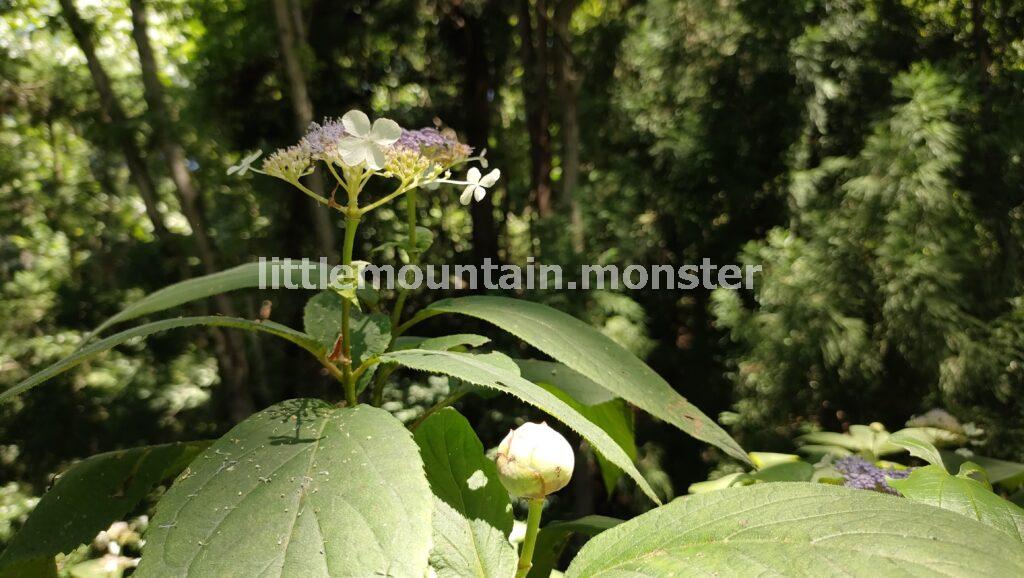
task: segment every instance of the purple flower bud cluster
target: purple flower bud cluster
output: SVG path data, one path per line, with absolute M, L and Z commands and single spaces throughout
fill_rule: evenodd
M 319 158 L 333 154 L 336 150 L 337 144 L 348 135 L 340 119 L 328 119 L 324 120 L 322 124 L 314 122 L 307 128 L 307 133 L 302 139 L 300 144 L 309 150 L 314 157 Z
M 871 490 L 896 495 L 900 494 L 886 483 L 886 478 L 903 479 L 910 475 L 912 468 L 902 470 L 881 468 L 860 457 L 854 456 L 846 456 L 834 462 L 834 468 L 843 475 L 845 480 L 844 485 L 851 488 Z
M 431 160 L 446 165 L 452 164 L 469 156 L 472 152 L 472 148 L 460 142 L 451 131 L 439 131 L 433 128 L 423 128 L 416 130 L 403 130 L 402 134 L 398 140 L 393 146 L 397 149 L 414 151 Z

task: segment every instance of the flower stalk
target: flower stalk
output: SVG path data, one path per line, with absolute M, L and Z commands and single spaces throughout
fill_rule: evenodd
M 516 578 L 525 578 L 532 567 L 532 560 L 536 544 L 542 513 L 546 499 L 543 497 L 539 498 L 532 498 L 528 500 L 528 512 L 526 533 L 524 539 L 517 567 Z
M 342 370 L 346 399 L 349 407 L 353 407 L 357 404 L 356 389 L 356 379 L 352 371 L 350 322 L 351 316 L 351 302 L 347 299 L 342 302 Z M 345 234 L 342 257 L 342 264 L 349 267 L 352 262 L 356 231 L 361 217 L 357 211 L 351 211 L 346 221 Z M 350 206 L 355 205 L 350 195 Z

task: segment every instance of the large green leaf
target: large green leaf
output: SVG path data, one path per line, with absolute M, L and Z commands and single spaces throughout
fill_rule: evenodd
M 363 405 L 339 409 L 321 400 L 299 399 L 281 403 L 254 415 L 231 430 L 191 464 L 162 499 L 145 537 L 147 541 L 137 576 L 240 576 L 383 576 L 422 577 L 426 571 L 431 537 L 432 499 L 417 446 L 400 422 L 383 410 Z
M 554 521 L 543 527 L 538 534 L 536 548 L 528 578 L 548 578 L 560 559 L 571 537 L 575 534 L 579 534 L 592 537 L 623 522 L 620 519 L 597 515 L 589 515 L 576 520 L 564 521 Z
M 514 523 L 508 493 L 501 484 L 495 464 L 485 456 L 483 446 L 466 419 L 454 409 L 446 408 L 427 419 L 416 430 L 415 439 L 420 448 L 428 481 L 436 498 L 433 519 L 434 544 L 430 559 L 431 565 L 440 577 L 466 578 L 472 576 L 483 578 L 512 577 L 516 572 L 517 556 L 507 537 Z
M 1006 533 L 1019 541 L 1024 541 L 1024 510 L 1015 504 L 996 495 L 984 484 L 970 477 L 963 467 L 960 475 L 950 475 L 941 463 L 937 465 L 932 465 L 915 469 L 908 478 L 888 480 L 889 485 L 896 489 L 908 499 L 928 504 L 962 514 Z
M 888 576 L 1024 576 L 1024 548 L 1005 533 L 955 513 L 893 496 L 823 484 L 793 482 L 755 485 L 692 495 L 646 513 L 600 534 L 585 545 L 568 569 L 567 577 L 708 576 L 813 576 L 834 575 L 871 577 Z
M 0 393 L 0 404 L 106 351 L 135 338 L 143 338 L 153 334 L 173 329 L 202 325 L 235 328 L 271 334 L 295 343 L 319 357 L 323 353 L 319 345 L 305 334 L 280 324 L 268 321 L 259 322 L 245 319 L 219 316 L 198 316 L 177 318 L 153 322 L 129 329 L 83 347 L 67 357 Z
M 660 503 L 654 491 L 636 468 L 626 452 L 603 430 L 588 420 L 571 406 L 541 387 L 524 379 L 501 363 L 495 363 L 491 355 L 479 355 L 442 351 L 434 351 L 413 349 L 386 353 L 381 357 L 383 362 L 394 362 L 412 369 L 454 377 L 480 386 L 487 387 L 511 394 L 548 413 L 582 435 L 592 446 L 636 481 L 644 492 L 654 501 Z
M 0 556 L 0 569 L 42 559 L 52 560 L 55 554 L 69 552 L 81 544 L 91 542 L 95 536 L 113 522 L 121 519 L 161 482 L 171 479 L 187 466 L 198 453 L 208 446 L 210 442 L 193 442 L 141 447 L 95 455 L 76 464 L 60 476 L 52 488 L 44 495 L 23 526 Z
M 658 418 L 668 422 L 696 438 L 713 444 L 740 461 L 749 462 L 746 452 L 716 423 L 680 395 L 660 376 L 634 355 L 589 325 L 571 316 L 546 306 L 528 301 L 492 296 L 471 296 L 454 299 L 447 299 L 432 304 L 425 310 L 424 315 L 451 313 L 466 315 L 485 320 L 512 334 L 624 399 Z
M 526 379 L 535 383 L 544 383 L 552 385 L 566 393 L 581 404 L 590 406 L 597 405 L 616 399 L 613 394 L 590 379 L 560 363 L 531 359 L 515 359 L 520 369 L 520 374 Z

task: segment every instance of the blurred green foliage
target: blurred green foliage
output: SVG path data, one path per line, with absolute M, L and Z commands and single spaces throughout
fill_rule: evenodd
M 746 447 L 790 452 L 796 434 L 878 420 L 892 427 L 935 406 L 983 429 L 986 456 L 1024 460 L 1024 179 L 1024 5 L 1006 0 L 940 1 L 918 0 L 593 0 L 507 3 L 499 0 L 288 0 L 303 42 L 299 47 L 315 118 L 361 108 L 413 127 L 442 123 L 466 135 L 504 172 L 491 207 L 499 257 L 508 262 L 655 264 L 738 261 L 765 267 L 754 291 L 534 292 L 527 295 L 586 319 L 647 361 L 707 413 L 727 411 L 731 428 Z M 84 333 L 140 295 L 204 270 L 192 246 L 193 235 L 154 137 L 159 124 L 146 105 L 128 2 L 76 1 L 128 118 L 106 123 L 93 81 L 58 0 L 24 0 L 0 6 L 0 389 L 73 351 Z M 184 149 L 221 267 L 262 257 L 320 255 L 306 201 L 272 180 L 227 177 L 224 170 L 254 148 L 271 149 L 296 140 L 296 118 L 272 3 L 225 0 L 151 0 L 150 33 L 176 136 Z M 214 333 L 167 334 L 110 353 L 0 408 L 0 480 L 4 480 L 0 526 L 24 514 L 20 502 L 43 493 L 52 475 L 77 458 L 128 446 L 217 436 L 232 425 L 232 400 Z M 291 396 L 339 396 L 332 380 L 276 342 L 245 336 L 246 392 L 257 409 Z M 638 421 L 639 464 L 661 493 L 670 498 L 720 465 L 722 457 L 659 423 Z M 485 220 L 459 206 L 453 190 L 429 196 L 423 223 L 437 234 L 426 260 L 469 263 Z M 449 388 L 446 380 L 402 377 L 385 390 L 389 406 L 409 420 Z M 305 294 L 245 292 L 230 298 L 243 317 L 256 318 L 268 299 L 273 319 L 299 328 Z M 169 237 L 157 236 L 119 148 L 125 134 L 143 154 Z M 538 133 L 526 111 L 546 108 L 554 212 L 540 211 L 533 174 Z M 590 477 L 562 507 L 611 514 L 645 507 L 624 491 L 603 505 L 599 471 L 591 460 Z M 472 399 L 462 409 L 487 445 L 514 421 L 504 401 Z M 402 228 L 400 216 L 383 208 L 359 229 L 361 255 Z M 525 59 L 523 23 L 552 25 Z M 582 218 L 583 248 L 573 246 L 574 210 Z M 567 97 L 565 61 L 576 84 L 576 98 Z M 554 25 L 566 9 L 571 13 L 564 35 Z M 542 75 L 535 71 L 537 53 L 548 57 Z M 530 101 L 542 82 L 547 99 Z M 415 295 L 420 304 L 441 295 Z

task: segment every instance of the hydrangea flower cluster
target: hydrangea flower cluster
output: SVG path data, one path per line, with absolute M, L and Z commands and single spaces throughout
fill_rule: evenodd
M 452 179 L 452 168 L 470 161 L 477 161 L 486 169 L 487 164 L 483 154 L 472 158 L 473 148 L 460 142 L 453 131 L 430 128 L 406 130 L 390 119 L 380 118 L 373 121 L 363 112 L 352 110 L 339 119 L 326 119 L 321 123 L 313 123 L 298 144 L 276 151 L 264 160 L 261 168 L 251 170 L 282 179 L 323 204 L 349 213 L 358 212 L 362 214 L 416 188 L 434 189 L 441 184 L 450 184 L 464 187 L 460 199 L 463 204 L 484 199 L 488 188 L 494 185 L 500 176 L 500 171 L 495 169 L 483 176 L 477 167 L 470 168 L 465 180 Z M 342 205 L 321 196 L 301 183 L 301 179 L 314 171 L 320 162 L 348 194 L 349 204 Z M 373 176 L 397 179 L 400 183 L 396 191 L 382 199 L 361 207 L 357 203 L 359 194 Z M 229 172 L 243 174 L 259 154 L 246 157 L 244 167 L 234 166 Z
M 869 490 L 898 495 L 897 491 L 888 485 L 886 478 L 897 479 L 903 479 L 909 476 L 913 468 L 903 469 L 881 468 L 858 456 L 846 456 L 836 461 L 833 466 L 845 479 L 844 486 L 852 488 Z

